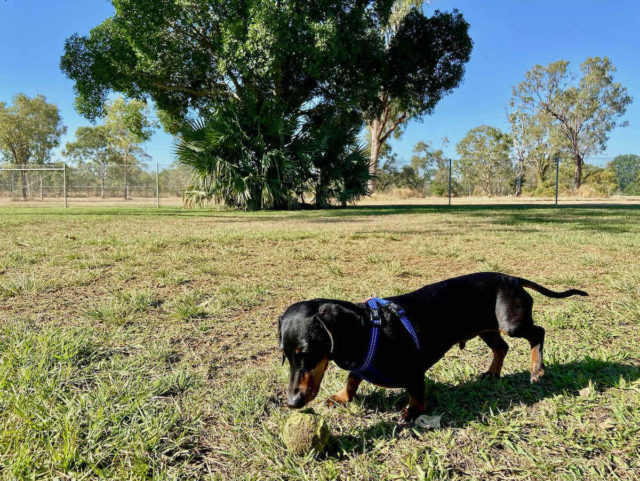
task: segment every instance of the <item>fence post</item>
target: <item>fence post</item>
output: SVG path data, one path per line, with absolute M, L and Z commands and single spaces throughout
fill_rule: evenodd
M 67 180 L 66 163 L 63 163 L 63 190 L 64 202 L 64 206 L 65 210 L 68 207 L 67 202 Z
M 451 206 L 452 186 L 452 160 L 450 157 L 449 162 L 449 182 L 448 201 L 448 205 Z
M 558 196 L 559 170 L 559 156 L 556 156 L 556 174 L 555 193 L 555 206 L 558 206 Z
M 159 179 L 158 162 L 156 162 L 156 208 L 159 208 Z

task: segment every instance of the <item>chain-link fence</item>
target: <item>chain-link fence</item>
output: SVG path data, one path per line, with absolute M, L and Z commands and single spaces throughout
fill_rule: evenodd
M 136 165 L 112 164 L 83 164 L 76 166 L 67 166 L 63 164 L 31 165 L 0 165 L 0 204 L 21 205 L 37 205 L 54 204 L 58 205 L 89 204 L 101 205 L 116 204 L 157 206 L 162 205 L 180 205 L 182 197 L 182 193 L 189 185 L 191 176 L 187 168 L 174 165 L 160 169 L 155 163 L 152 167 Z

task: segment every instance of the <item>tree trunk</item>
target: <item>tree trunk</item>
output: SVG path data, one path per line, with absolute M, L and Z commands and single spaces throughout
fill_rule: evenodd
M 576 191 L 580 188 L 581 184 L 582 171 L 583 161 L 582 156 L 578 153 L 574 153 L 574 157 L 576 165 L 575 164 L 574 183 L 574 190 Z
M 380 138 L 382 127 L 381 123 L 377 118 L 369 125 L 371 141 L 370 148 L 369 173 L 372 178 L 368 181 L 368 189 L 371 193 L 375 188 L 375 176 L 377 175 L 381 144 Z
M 516 197 L 519 197 L 522 193 L 522 186 L 524 174 L 524 163 L 521 159 L 518 163 L 518 173 L 516 179 L 515 193 Z

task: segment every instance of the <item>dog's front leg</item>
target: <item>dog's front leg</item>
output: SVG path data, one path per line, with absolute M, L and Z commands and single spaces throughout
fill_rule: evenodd
M 352 400 L 355 395 L 360 384 L 362 379 L 350 373 L 348 376 L 346 384 L 344 388 L 340 391 L 330 397 L 328 401 L 328 405 L 344 404 Z
M 424 374 L 421 374 L 420 378 L 406 388 L 409 396 L 409 404 L 402 410 L 401 417 L 403 421 L 409 422 L 414 420 L 426 411 L 425 388 Z

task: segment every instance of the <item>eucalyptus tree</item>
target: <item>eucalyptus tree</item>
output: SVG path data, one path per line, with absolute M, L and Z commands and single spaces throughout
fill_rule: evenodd
M 534 111 L 538 114 L 547 116 L 561 135 L 563 149 L 572 157 L 574 164 L 574 189 L 578 189 L 581 185 L 584 160 L 586 156 L 600 152 L 606 148 L 610 132 L 615 128 L 632 100 L 627 91 L 620 83 L 614 82 L 613 75 L 616 69 L 608 58 L 589 57 L 581 65 L 582 76 L 578 79 L 574 73 L 569 71 L 569 61 L 560 60 L 545 66 L 537 65 L 525 75 L 525 80 L 513 88 L 512 108 L 519 112 Z
M 129 171 L 138 165 L 141 159 L 145 154 L 141 146 L 150 139 L 156 126 L 150 118 L 150 111 L 145 102 L 133 99 L 129 101 L 123 97 L 118 97 L 106 103 L 104 128 L 110 147 L 119 157 L 123 163 L 122 171 L 124 186 L 124 198 L 128 199 L 129 183 Z
M 457 144 L 456 150 L 460 158 L 456 160 L 456 168 L 462 176 L 462 184 L 473 185 L 481 190 L 485 195 L 505 194 L 511 186 L 513 171 L 510 155 L 511 147 L 511 140 L 509 135 L 494 127 L 483 125 L 470 130 L 464 138 Z
M 458 11 L 448 12 L 435 11 L 429 18 L 422 13 L 422 0 L 398 0 L 393 3 L 392 13 L 382 25 L 382 33 L 384 41 L 383 67 L 372 74 L 377 76 L 378 95 L 368 122 L 370 142 L 370 173 L 375 176 L 382 147 L 391 136 L 400 137 L 404 125 L 411 119 L 420 119 L 432 113 L 438 102 L 461 83 L 466 63 L 471 58 L 472 42 L 468 34 L 469 25 Z
M 85 126 L 79 127 L 76 131 L 76 140 L 66 144 L 63 154 L 74 161 L 80 166 L 84 166 L 89 169 L 92 175 L 97 175 L 100 180 L 101 197 L 105 198 L 105 187 L 109 166 L 115 164 L 122 162 L 121 158 L 116 149 L 111 132 L 107 126 L 103 125 Z
M 42 164 L 48 162 L 51 158 L 51 153 L 59 144 L 61 136 L 67 131 L 63 123 L 57 105 L 46 102 L 46 98 L 41 95 L 30 98 L 23 94 L 18 94 L 13 99 L 13 106 L 0 101 L 0 155 L 6 160 L 21 167 L 30 164 Z M 28 197 L 28 174 L 23 169 L 21 173 L 22 193 L 23 198 Z
M 562 155 L 562 150 L 563 143 L 561 133 L 546 114 L 537 112 L 529 112 L 525 110 L 514 110 L 507 115 L 511 126 L 509 134 L 512 142 L 512 150 L 515 163 L 515 192 L 516 196 L 521 195 L 526 172 L 532 172 L 535 182 L 536 189 L 542 188 L 550 171 L 551 167 L 558 157 Z

